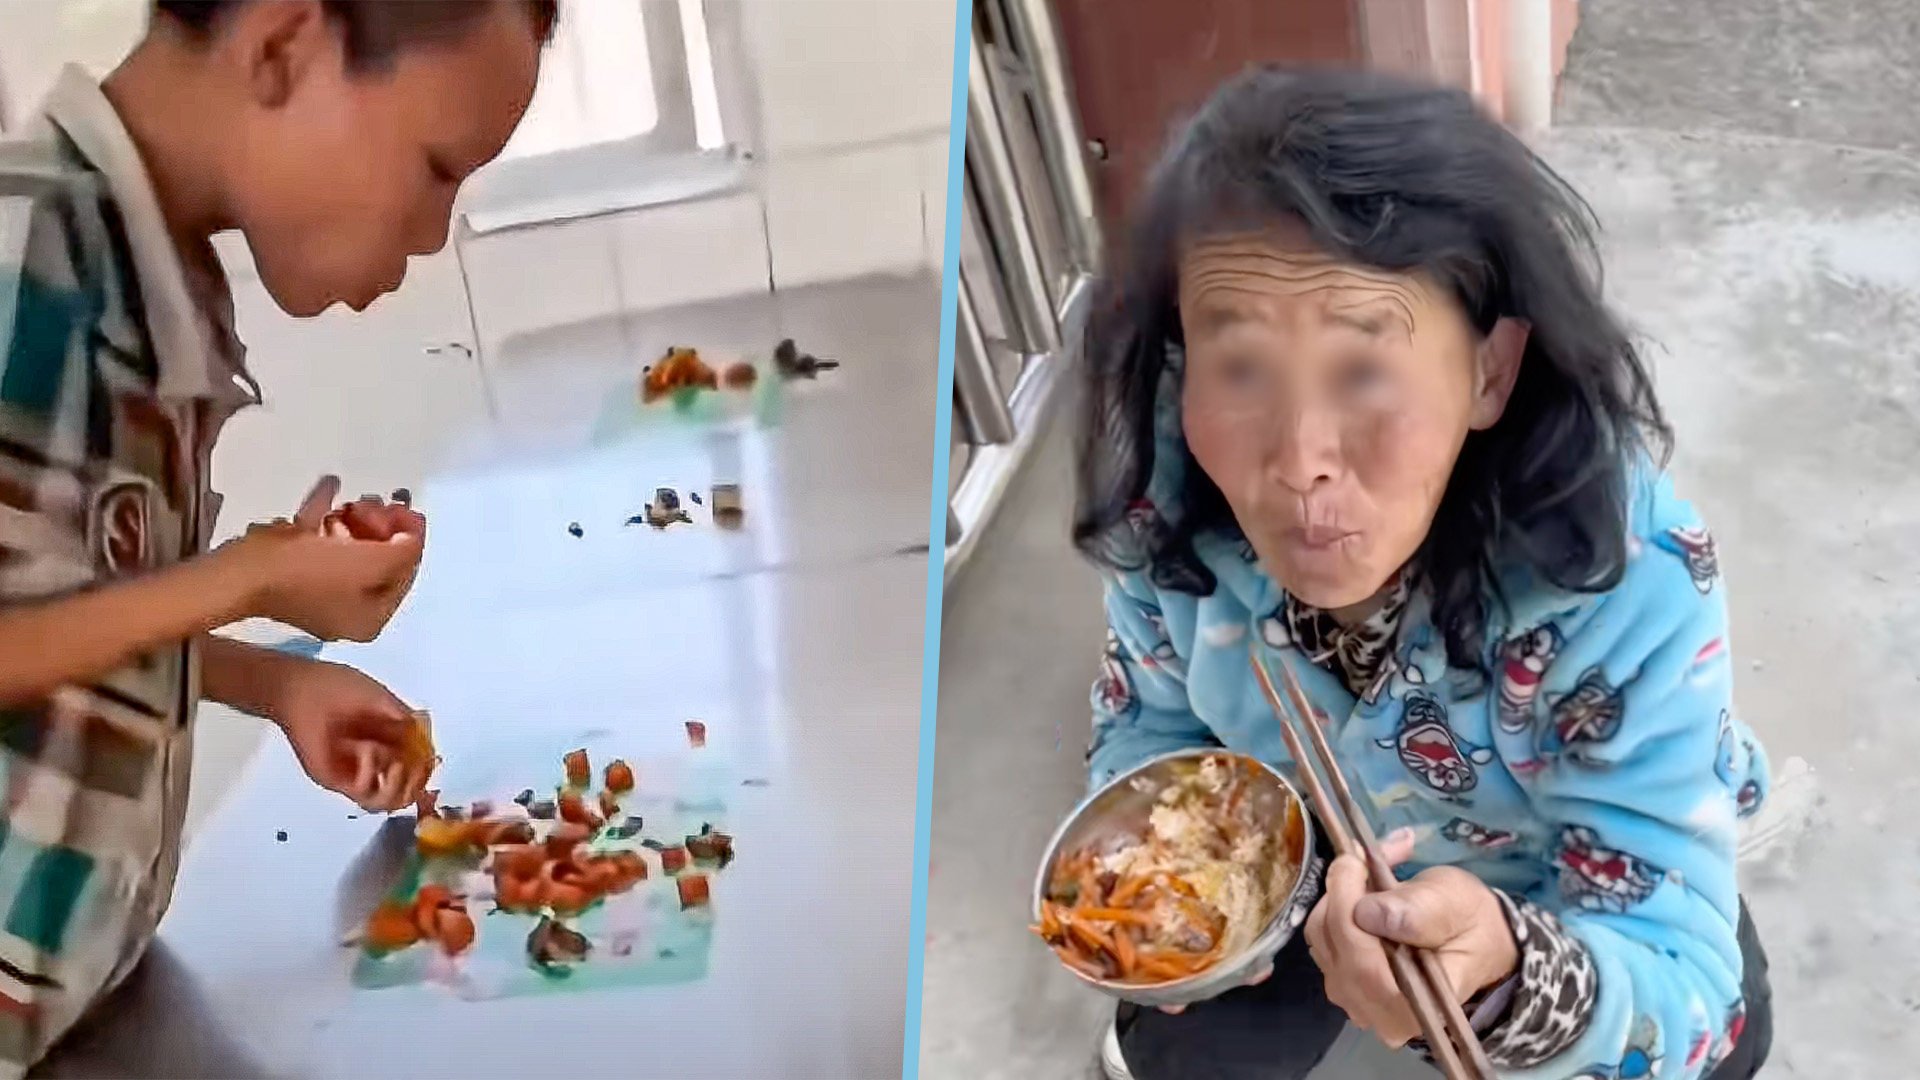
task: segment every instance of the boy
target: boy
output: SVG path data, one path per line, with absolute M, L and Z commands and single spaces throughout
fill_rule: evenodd
M 206 551 L 219 500 L 207 485 L 210 450 L 224 420 L 258 398 L 231 327 L 231 303 L 209 237 L 228 228 L 244 234 L 267 290 L 289 314 L 315 315 L 338 301 L 359 310 L 400 284 L 409 257 L 442 247 L 460 180 L 497 154 L 525 111 L 556 16 L 555 0 L 160 1 L 144 40 L 102 86 L 71 68 L 51 94 L 37 136 L 0 147 L 0 792 L 0 1076 L 19 1076 L 138 961 L 166 908 L 179 855 L 195 703 L 204 696 L 273 720 L 315 782 L 378 811 L 403 806 L 425 781 L 425 767 L 406 751 L 410 712 L 395 696 L 357 671 L 212 638 L 214 628 L 264 615 L 327 640 L 373 638 L 406 595 L 423 550 L 425 520 L 404 505 L 365 501 L 345 509 L 353 539 L 326 525 L 339 485 L 324 479 L 293 516 Z

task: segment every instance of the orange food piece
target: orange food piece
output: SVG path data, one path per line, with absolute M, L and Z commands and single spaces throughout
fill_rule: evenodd
M 568 859 L 577 847 L 588 839 L 590 832 L 586 827 L 570 822 L 555 823 L 544 844 L 549 858 L 556 859 Z
M 606 766 L 604 777 L 606 790 L 614 794 L 624 794 L 633 790 L 635 786 L 635 777 L 632 769 L 624 760 L 616 759 Z
M 563 761 L 566 779 L 571 786 L 585 787 L 591 780 L 591 767 L 589 758 L 585 749 L 578 749 L 565 755 Z
M 563 792 L 558 799 L 558 813 L 562 822 L 569 823 L 592 830 L 597 829 L 602 823 L 601 819 L 587 806 L 583 798 L 576 792 Z
M 689 857 L 687 849 L 682 847 L 663 848 L 659 853 L 662 861 L 663 869 L 669 873 L 673 873 L 682 870 L 687 866 Z
M 465 910 L 458 908 L 446 908 L 438 912 L 435 939 L 446 954 L 452 956 L 464 952 L 473 945 L 476 935 L 476 929 L 472 919 Z
M 577 914 L 587 908 L 596 898 L 585 889 L 571 884 L 549 882 L 546 886 L 544 899 L 546 904 L 556 913 L 564 915 Z
M 705 363 L 694 348 L 670 348 L 666 356 L 651 366 L 643 378 L 641 392 L 643 402 L 650 403 L 680 390 L 695 387 L 713 389 L 718 387 L 718 377 L 711 367 Z
M 729 388 L 738 390 L 752 387 L 757 382 L 757 371 L 751 363 L 741 361 L 728 366 L 723 373 L 724 384 Z
M 677 886 L 680 903 L 683 910 L 693 907 L 708 905 L 710 898 L 710 886 L 706 875 L 687 875 L 678 879 Z
M 409 906 L 388 902 L 375 908 L 368 918 L 364 933 L 364 943 L 368 948 L 383 952 L 404 949 L 418 942 L 422 936 Z
M 548 858 L 547 850 L 529 843 L 500 846 L 492 850 L 492 866 L 497 876 L 502 876 L 523 878 L 538 875 Z
M 613 853 L 609 856 L 626 880 L 629 887 L 634 883 L 647 878 L 648 868 L 645 860 L 640 857 L 638 853 L 630 850 L 621 850 Z
M 542 900 L 541 880 L 537 876 L 518 876 L 504 875 L 496 877 L 495 900 L 498 907 L 509 912 L 529 912 L 540 907 Z
M 437 884 L 428 884 L 421 887 L 414 897 L 411 910 L 414 923 L 421 937 L 432 938 L 437 930 L 436 917 L 440 909 L 451 905 L 453 901 L 451 894 L 445 887 Z
M 437 754 L 431 733 L 430 715 L 422 711 L 415 711 L 412 715 L 414 723 L 405 733 L 401 746 L 403 757 L 410 765 L 429 765 L 436 760 Z
M 439 817 L 428 817 L 420 820 L 416 826 L 416 846 L 423 856 L 449 856 L 467 852 L 476 847 L 473 823 L 449 820 Z

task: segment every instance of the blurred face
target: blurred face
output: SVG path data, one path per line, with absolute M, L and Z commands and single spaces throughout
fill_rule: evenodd
M 317 2 L 277 2 L 245 5 L 215 47 L 227 51 L 246 102 L 226 166 L 228 210 L 251 248 L 265 285 L 281 307 L 295 316 L 313 315 L 338 302 L 359 310 L 400 285 L 410 256 L 436 252 L 446 243 L 456 191 L 463 178 L 499 153 L 528 106 L 537 76 L 539 43 L 522 5 L 502 2 L 447 41 L 404 46 L 390 64 L 359 71 L 349 69 L 340 32 L 325 21 Z
M 1223 493 L 1266 570 L 1301 602 L 1331 610 L 1362 607 L 1382 592 L 1424 541 L 1468 432 L 1496 423 L 1511 391 L 1526 333 L 1519 323 L 1505 320 L 1482 339 L 1452 299 L 1423 277 L 1338 262 L 1312 247 L 1298 226 L 1196 241 L 1186 252 L 1180 267 L 1180 311 L 1186 344 L 1183 431 L 1197 462 Z

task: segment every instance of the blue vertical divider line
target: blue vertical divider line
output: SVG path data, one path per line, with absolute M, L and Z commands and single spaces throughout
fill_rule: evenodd
M 930 858 L 931 811 L 934 780 L 939 665 L 947 523 L 956 322 L 964 185 L 972 0 L 957 0 L 951 106 L 936 408 L 934 418 L 933 459 L 921 706 L 916 795 L 916 813 L 902 1070 L 903 1080 L 918 1079 L 926 932 L 926 916 Z

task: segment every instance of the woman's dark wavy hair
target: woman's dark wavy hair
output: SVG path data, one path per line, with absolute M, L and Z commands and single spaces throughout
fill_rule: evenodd
M 1149 180 L 1116 268 L 1096 288 L 1084 346 L 1085 378 L 1074 542 L 1090 559 L 1116 569 L 1148 570 L 1158 585 L 1206 596 L 1217 582 L 1195 554 L 1194 539 L 1205 532 L 1240 536 L 1227 501 L 1181 443 L 1184 480 L 1151 527 L 1137 532 L 1127 522 L 1129 507 L 1146 496 L 1155 465 L 1154 412 L 1164 374 L 1177 370 L 1183 339 L 1178 309 L 1178 265 L 1184 246 L 1199 237 L 1295 219 L 1332 256 L 1381 270 L 1422 272 L 1450 293 L 1480 334 L 1509 316 L 1531 327 L 1516 385 L 1500 422 L 1468 436 L 1414 568 L 1434 595 L 1434 615 L 1452 666 L 1487 673 L 1487 596 L 1505 604 L 1500 572 L 1519 563 L 1559 588 L 1593 593 L 1617 586 L 1626 562 L 1627 477 L 1637 455 L 1664 461 L 1671 440 L 1646 370 L 1629 335 L 1601 301 L 1594 215 L 1585 202 L 1514 135 L 1480 111 L 1469 96 L 1376 74 L 1261 68 L 1228 82 L 1175 137 Z

